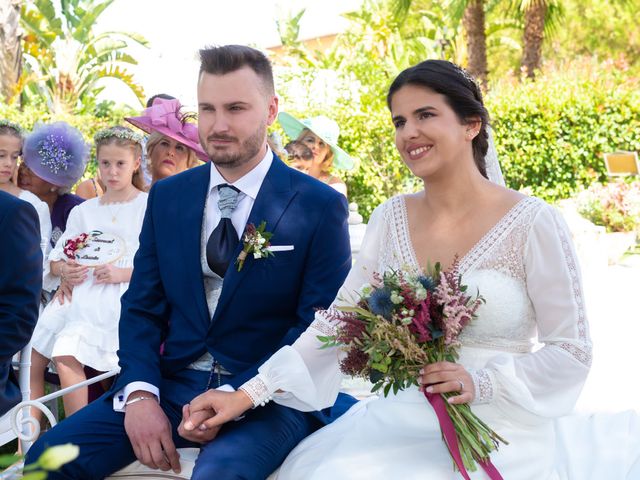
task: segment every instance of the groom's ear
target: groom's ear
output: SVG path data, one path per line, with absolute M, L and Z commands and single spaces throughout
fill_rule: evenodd
M 270 99 L 268 103 L 268 111 L 267 124 L 268 126 L 272 125 L 275 121 L 277 117 L 278 112 L 279 100 L 277 96 L 273 95 Z

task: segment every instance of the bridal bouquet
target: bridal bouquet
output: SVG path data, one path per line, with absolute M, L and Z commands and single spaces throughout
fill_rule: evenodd
M 478 294 L 474 296 L 468 294 L 466 286 L 462 284 L 457 258 L 449 270 L 443 271 L 440 264 L 427 268 L 427 275 L 414 275 L 401 271 L 391 271 L 374 275 L 375 285 L 365 285 L 360 289 L 358 305 L 337 307 L 323 313 L 330 318 L 339 322 L 340 326 L 334 336 L 318 337 L 325 347 L 342 347 L 347 353 L 340 366 L 344 374 L 369 378 L 374 385 L 372 391 L 382 390 L 386 397 L 392 389 L 394 393 L 413 385 L 418 386 L 419 372 L 425 364 L 443 361 L 455 362 L 458 358 L 459 334 L 471 322 L 484 299 Z M 489 460 L 490 453 L 498 448 L 499 442 L 507 443 L 472 412 L 468 404 L 451 404 L 443 400 L 458 393 L 430 394 L 425 391 L 425 395 L 435 410 L 442 429 L 445 442 L 459 470 L 468 479 L 466 469 L 476 471 L 476 461 L 494 478 L 501 478 Z M 496 471 L 493 475 L 487 469 Z

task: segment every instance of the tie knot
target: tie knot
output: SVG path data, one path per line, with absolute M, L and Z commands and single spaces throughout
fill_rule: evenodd
M 238 196 L 240 192 L 237 188 L 227 184 L 223 184 L 218 186 L 219 193 L 218 206 L 220 210 L 221 214 L 221 218 L 231 218 L 231 215 L 237 206 L 238 200 Z

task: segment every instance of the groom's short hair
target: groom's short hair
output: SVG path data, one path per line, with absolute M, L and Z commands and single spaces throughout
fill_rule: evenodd
M 271 63 L 265 54 L 251 47 L 240 45 L 226 45 L 224 46 L 210 46 L 200 50 L 199 53 L 201 63 L 200 68 L 200 75 L 204 72 L 209 74 L 222 75 L 238 70 L 246 66 L 250 67 L 258 76 L 262 81 L 267 94 L 274 96 L 275 92 L 273 74 Z

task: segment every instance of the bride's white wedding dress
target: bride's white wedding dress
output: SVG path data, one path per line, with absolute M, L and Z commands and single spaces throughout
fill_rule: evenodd
M 540 200 L 528 197 L 519 201 L 460 261 L 461 273 L 471 292 L 477 288 L 486 300 L 474 321 L 463 331 L 460 361 L 472 375 L 477 393 L 472 410 L 509 442 L 492 455 L 492 461 L 506 480 L 543 479 L 640 479 L 640 423 L 635 412 L 613 415 L 569 416 L 587 376 L 592 358 L 580 273 L 568 230 L 558 211 Z M 325 479 L 460 479 L 444 444 L 434 411 L 416 387 L 394 395 L 360 402 L 338 420 L 307 438 L 290 454 L 278 473 L 278 479 L 310 480 Z M 273 395 L 274 401 L 301 410 L 316 410 L 332 405 L 341 384 L 339 349 L 318 349 L 317 336 L 334 333 L 335 325 L 318 313 L 312 326 L 290 347 L 284 347 L 259 369 L 260 374 L 243 386 L 255 399 Z M 372 215 L 358 260 L 339 293 L 337 304 L 350 303 L 363 284 L 372 282 L 372 274 L 391 268 L 420 270 L 410 237 L 404 196 L 396 196 L 376 209 Z M 472 478 L 487 478 L 482 470 L 470 474 Z

